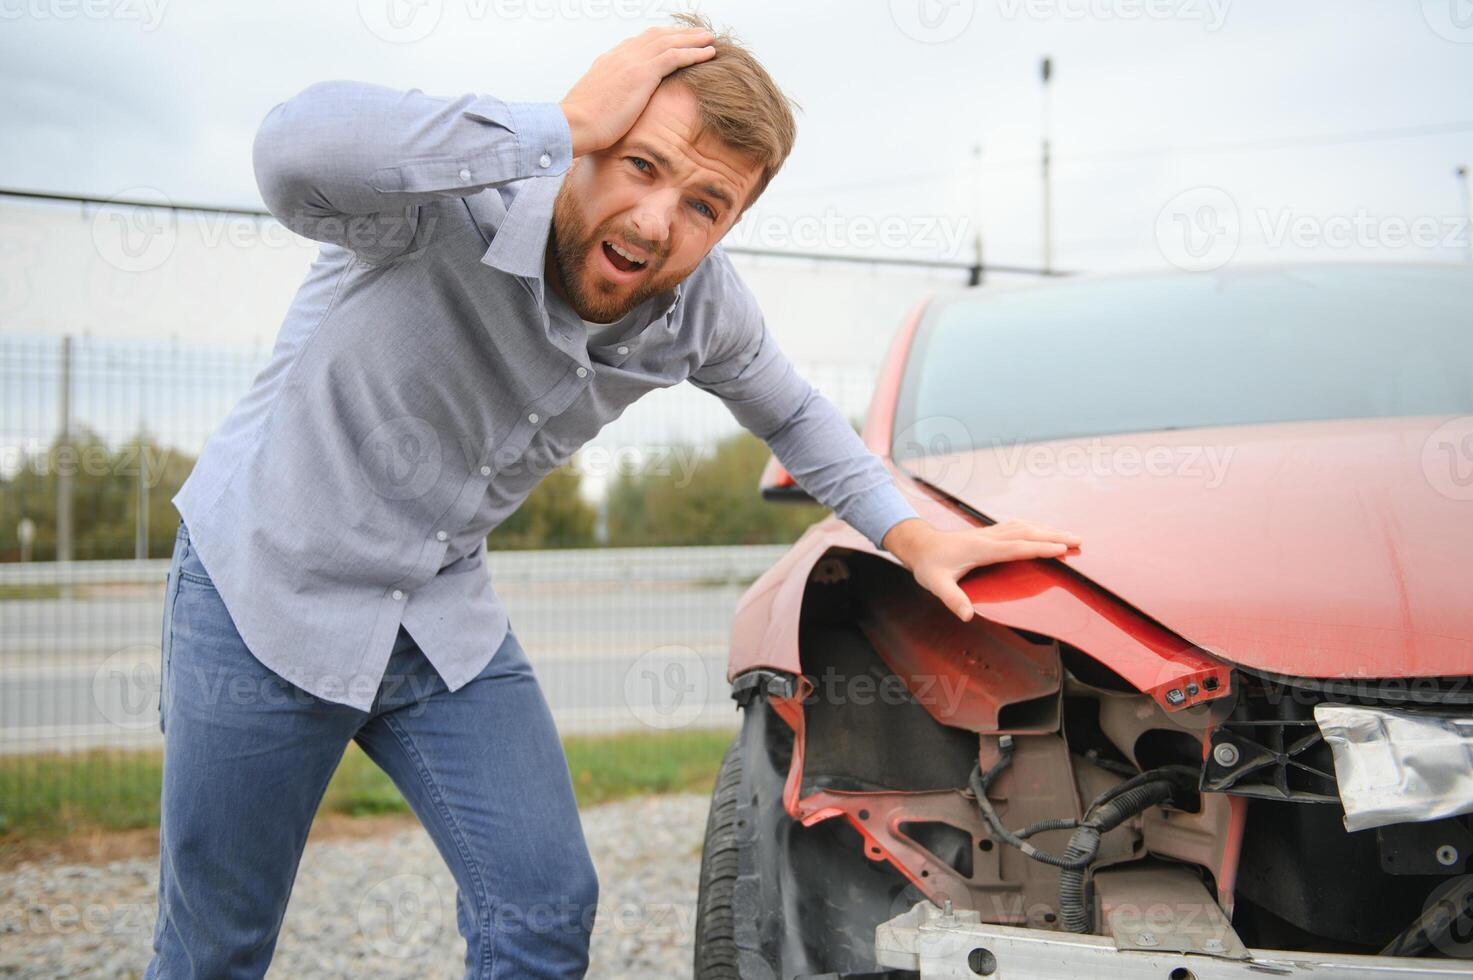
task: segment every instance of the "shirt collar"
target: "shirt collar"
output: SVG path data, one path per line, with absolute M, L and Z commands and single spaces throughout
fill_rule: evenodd
M 544 272 L 546 251 L 554 201 L 563 178 L 563 174 L 525 178 L 516 188 L 508 209 L 497 192 L 495 202 L 486 191 L 466 199 L 477 221 L 489 228 L 491 243 L 481 259 L 482 263 L 512 275 L 540 280 Z

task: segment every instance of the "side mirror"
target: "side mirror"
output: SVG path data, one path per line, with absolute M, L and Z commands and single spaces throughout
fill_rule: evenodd
M 781 503 L 816 503 L 810 494 L 798 485 L 792 476 L 788 473 L 775 456 L 771 456 L 768 461 L 759 480 L 759 489 L 764 500 Z

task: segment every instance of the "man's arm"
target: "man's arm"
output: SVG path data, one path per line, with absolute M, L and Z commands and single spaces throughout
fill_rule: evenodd
M 723 303 L 731 338 L 725 347 L 690 376 L 692 383 L 722 398 L 738 422 L 764 440 L 799 485 L 876 545 L 892 553 L 924 588 L 936 595 L 964 622 L 973 617 L 973 604 L 957 582 L 971 568 L 1004 561 L 1062 556 L 1082 542 L 1077 535 L 1030 522 L 1014 521 L 956 531 L 940 531 L 919 517 L 899 491 L 884 464 L 870 452 L 837 409 L 801 377 L 775 343 L 753 299 L 724 259 L 719 265 L 727 277 Z
M 332 81 L 315 84 L 272 109 L 258 129 L 253 150 L 255 173 L 263 199 L 274 216 L 292 230 L 314 240 L 339 244 L 374 262 L 408 250 L 418 225 L 419 205 L 448 196 L 465 196 L 527 176 L 562 173 L 571 162 L 571 140 L 567 120 L 556 103 L 508 103 L 489 96 L 431 97 L 417 90 L 403 92 L 367 83 Z
M 408 250 L 418 229 L 419 206 L 441 198 L 471 195 L 518 179 L 564 173 L 574 157 L 615 143 L 637 117 L 665 74 L 715 55 L 710 32 L 685 28 L 651 28 L 601 56 L 560 102 L 504 102 L 491 96 L 470 94 L 452 98 L 431 97 L 416 89 L 405 92 L 367 83 L 335 81 L 317 83 L 272 109 L 258 129 L 253 148 L 255 175 L 266 206 L 286 227 L 310 239 L 342 245 L 369 261 L 381 261 Z
M 869 450 L 837 408 L 800 376 L 776 343 L 754 303 L 739 297 L 727 297 L 725 315 L 740 317 L 729 346 L 690 375 L 691 383 L 721 398 L 738 422 L 766 443 L 797 483 L 820 503 L 827 506 L 879 548 L 891 527 L 918 514 L 900 493 L 884 464 Z

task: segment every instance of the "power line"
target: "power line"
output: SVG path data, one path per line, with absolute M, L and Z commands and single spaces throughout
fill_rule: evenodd
M 723 246 L 723 251 L 731 255 L 805 261 L 926 268 L 964 272 L 972 284 L 979 283 L 987 272 L 1048 276 L 1068 275 L 1066 272 L 1021 266 L 984 264 L 977 260 L 970 261 L 950 259 L 865 254 L 861 252 L 814 252 L 734 246 Z M 53 192 L 0 188 L 0 196 L 43 201 L 50 203 L 72 203 L 84 206 L 155 208 L 181 213 L 223 214 L 275 220 L 269 211 L 261 208 L 229 207 L 167 201 L 155 201 L 117 197 L 104 199 Z

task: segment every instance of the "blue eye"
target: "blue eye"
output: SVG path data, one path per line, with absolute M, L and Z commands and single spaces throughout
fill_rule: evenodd
M 649 162 L 640 157 L 632 156 L 627 159 L 633 162 L 637 169 L 647 173 L 652 172 L 653 168 Z
M 715 218 L 715 214 L 710 207 L 703 202 L 696 201 L 693 206 L 700 211 L 704 216 L 713 219 Z

